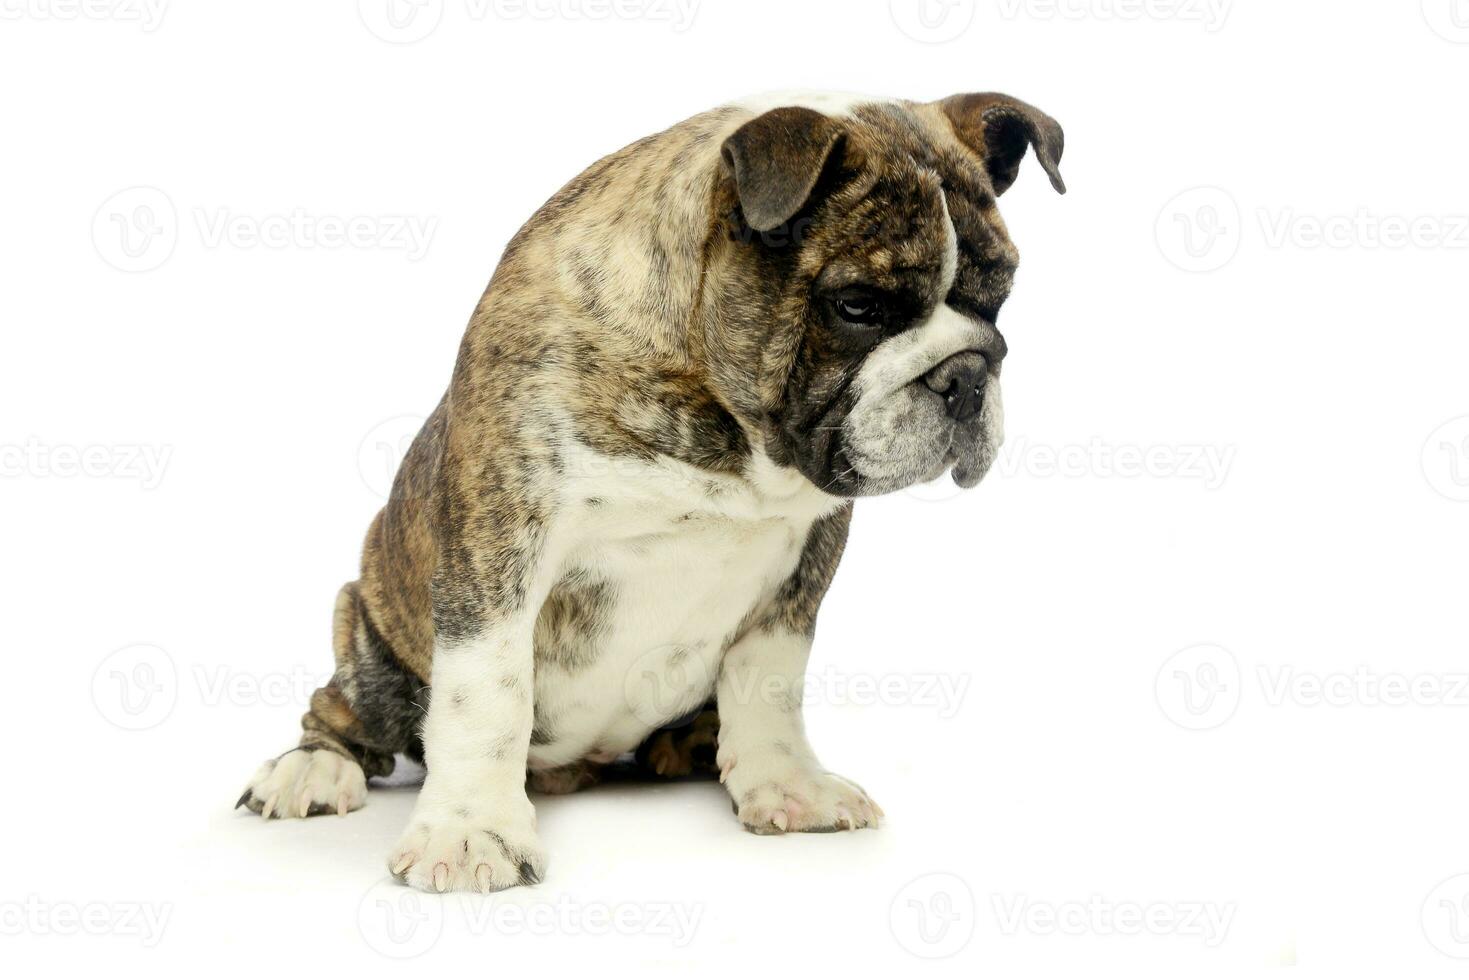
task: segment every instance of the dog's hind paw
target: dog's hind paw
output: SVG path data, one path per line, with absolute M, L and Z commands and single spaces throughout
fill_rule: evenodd
M 364 805 L 367 792 L 366 776 L 357 761 L 331 750 L 298 748 L 262 765 L 236 804 L 236 808 L 243 806 L 265 818 L 305 817 L 333 813 L 343 815 Z

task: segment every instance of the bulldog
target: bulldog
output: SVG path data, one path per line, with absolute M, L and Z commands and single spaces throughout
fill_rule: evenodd
M 883 813 L 857 783 L 824 770 L 803 729 L 801 687 L 819 608 L 842 555 L 855 500 L 950 475 L 965 489 L 982 479 L 1003 440 L 1000 376 L 1007 345 L 996 325 L 1019 259 L 996 206 L 1030 148 L 1059 193 L 1063 130 L 1049 115 L 1004 94 L 966 94 L 928 103 L 828 96 L 773 97 L 706 112 L 604 158 L 564 187 L 513 237 L 470 321 L 447 392 L 406 453 L 388 502 L 368 529 L 359 579 L 340 590 L 334 614 L 335 675 L 312 696 L 299 746 L 258 769 L 238 803 L 267 818 L 344 814 L 365 804 L 369 779 L 391 772 L 397 752 L 423 762 L 427 773 L 408 826 L 387 860 L 392 874 L 417 889 L 490 891 L 540 881 L 546 865 L 528 789 L 562 793 L 596 783 L 601 768 L 629 753 L 663 776 L 716 767 L 744 828 L 762 835 L 875 827 Z

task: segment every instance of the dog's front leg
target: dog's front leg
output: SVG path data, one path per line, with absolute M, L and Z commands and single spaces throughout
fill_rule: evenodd
M 534 810 L 525 791 L 527 758 L 534 713 L 533 631 L 535 618 L 549 590 L 551 560 L 547 546 L 548 515 L 527 502 L 498 499 L 488 493 L 456 493 L 448 499 L 447 546 L 441 548 L 432 591 L 435 633 L 430 700 L 422 732 L 427 775 L 409 824 L 389 858 L 389 869 L 399 879 L 419 889 L 492 891 L 540 881 L 546 864 L 536 835 Z M 473 529 L 484 526 L 475 509 L 488 506 L 501 518 L 491 537 L 472 539 Z
M 424 891 L 475 890 L 486 892 L 539 881 L 546 864 L 536 836 L 534 811 L 524 789 L 529 739 L 533 720 L 532 625 L 517 615 L 460 641 L 436 643 L 433 661 L 431 699 L 422 732 L 427 775 L 408 826 L 389 860 L 390 871 L 401 880 Z
M 792 831 L 821 832 L 874 826 L 883 813 L 859 785 L 823 769 L 807 740 L 802 715 L 802 692 L 816 613 L 845 544 L 850 508 L 845 508 L 812 526 L 797 570 L 781 590 L 768 614 L 724 654 L 715 691 L 720 725 L 717 762 L 741 823 L 754 833 L 771 834 Z
M 820 832 L 861 828 L 876 824 L 882 812 L 859 785 L 823 769 L 807 740 L 802 719 L 801 684 L 811 643 L 807 637 L 788 633 L 759 632 L 742 640 L 727 652 L 716 689 L 720 726 L 717 762 L 741 823 L 753 833 L 772 834 L 793 831 Z

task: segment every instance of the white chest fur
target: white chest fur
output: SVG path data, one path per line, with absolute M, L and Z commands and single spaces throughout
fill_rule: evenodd
M 652 731 L 701 707 L 711 695 L 722 654 L 752 614 L 758 613 L 797 566 L 811 523 L 840 506 L 841 500 L 820 493 L 798 473 L 778 469 L 759 456 L 744 477 L 716 476 L 668 459 L 652 463 L 606 459 L 577 446 L 567 455 L 569 476 L 563 488 L 563 509 L 574 516 L 557 586 L 538 626 L 535 687 L 536 727 L 530 752 L 531 768 L 550 768 L 585 758 L 603 761 L 634 748 Z

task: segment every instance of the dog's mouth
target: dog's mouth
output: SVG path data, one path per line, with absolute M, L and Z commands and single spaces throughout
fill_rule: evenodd
M 971 441 L 964 449 L 952 451 L 952 468 L 950 472 L 954 483 L 964 489 L 971 489 L 981 481 L 991 468 L 998 453 L 998 442 L 982 436 Z
M 955 484 L 963 489 L 971 489 L 980 483 L 991 468 L 998 453 L 998 445 L 985 431 L 961 431 L 961 427 L 955 426 L 935 452 L 918 459 L 896 465 L 891 461 L 877 461 L 867 457 L 859 448 L 848 444 L 845 431 L 839 434 L 831 458 L 832 468 L 824 491 L 843 496 L 879 496 L 938 480 L 947 473 Z
M 874 403 L 858 403 L 831 432 L 832 440 L 825 448 L 824 473 L 814 482 L 828 492 L 845 496 L 877 496 L 932 482 L 948 473 L 955 484 L 964 490 L 976 486 L 992 467 L 1003 437 L 998 378 L 992 378 L 986 386 L 983 404 L 975 414 L 955 415 L 941 396 L 922 383 L 912 384 Z

